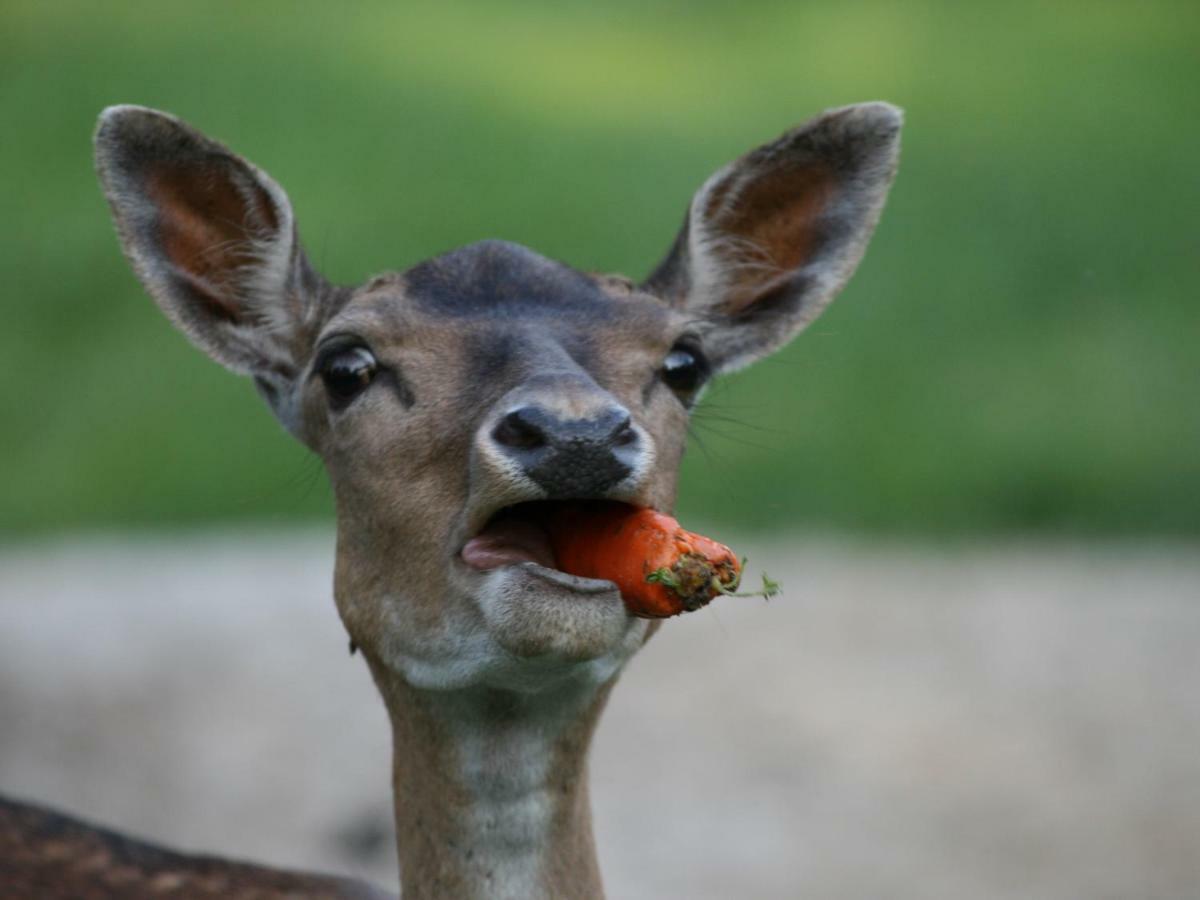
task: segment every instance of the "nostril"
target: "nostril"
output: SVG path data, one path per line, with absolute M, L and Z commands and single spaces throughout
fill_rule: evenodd
M 630 417 L 627 414 L 612 432 L 611 440 L 614 446 L 620 447 L 627 446 L 637 441 L 637 434 L 634 428 Z
M 493 429 L 492 437 L 500 445 L 516 449 L 534 449 L 544 446 L 547 442 L 546 432 L 534 420 L 528 407 L 522 407 L 505 415 Z

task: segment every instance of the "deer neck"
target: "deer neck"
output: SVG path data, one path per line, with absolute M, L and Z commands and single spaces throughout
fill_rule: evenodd
M 571 684 L 531 693 L 475 688 L 452 691 L 431 691 L 412 687 L 400 677 L 372 666 L 388 707 L 394 740 L 393 780 L 403 900 L 442 898 L 576 898 L 586 900 L 603 897 L 593 838 L 587 780 L 587 753 L 595 725 L 614 681 L 599 685 Z

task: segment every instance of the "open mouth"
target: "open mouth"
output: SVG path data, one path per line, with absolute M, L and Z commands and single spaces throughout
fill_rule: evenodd
M 623 657 L 639 645 L 646 632 L 637 617 L 630 614 L 624 593 L 614 577 L 570 573 L 574 571 L 595 573 L 575 557 L 602 545 L 603 526 L 596 528 L 606 512 L 623 521 L 635 507 L 612 502 L 576 499 L 517 503 L 494 512 L 470 538 L 457 554 L 458 578 L 471 571 L 463 585 L 470 593 L 492 637 L 515 659 L 535 658 L 544 661 L 578 663 Z
M 530 501 L 503 508 L 490 518 L 480 532 L 466 542 L 461 551 L 461 558 L 468 567 L 483 571 L 526 562 L 531 562 L 548 569 L 556 570 L 555 537 L 570 526 L 571 520 L 605 505 L 613 506 L 624 505 L 611 501 L 589 500 L 563 500 L 559 501 Z

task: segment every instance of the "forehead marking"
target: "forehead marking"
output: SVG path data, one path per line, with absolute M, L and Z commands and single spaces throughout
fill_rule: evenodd
M 500 241 L 483 241 L 426 261 L 409 270 L 403 277 L 406 293 L 417 309 L 430 315 L 494 319 L 533 318 L 582 319 L 596 323 L 613 320 L 617 313 L 617 304 L 589 276 L 518 245 Z

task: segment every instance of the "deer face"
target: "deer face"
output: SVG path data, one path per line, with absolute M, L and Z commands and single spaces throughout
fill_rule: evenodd
M 854 270 L 876 221 L 897 161 L 899 113 L 882 103 L 830 112 L 719 170 L 695 195 L 681 233 L 657 270 L 643 284 L 580 272 L 515 245 L 488 240 L 349 289 L 332 287 L 313 271 L 300 248 L 288 198 L 269 176 L 169 115 L 134 107 L 108 109 L 97 132 L 97 163 L 126 252 L 150 294 L 192 341 L 230 369 L 251 375 L 282 423 L 326 461 L 339 511 L 336 601 L 351 636 L 378 670 L 396 672 L 416 687 L 449 688 L 479 684 L 535 691 L 564 680 L 607 681 L 648 635 L 647 623 L 627 616 L 614 585 L 557 572 L 542 522 L 553 504 L 604 498 L 667 510 L 673 505 L 689 410 L 706 380 L 784 345 L 821 311 Z
M 605 498 L 670 509 L 690 405 L 706 373 L 693 319 L 619 280 L 588 276 L 512 244 L 486 241 L 425 262 L 406 273 L 377 278 L 353 294 L 318 335 L 304 395 L 303 431 L 326 461 L 338 501 L 339 551 L 336 594 L 350 632 L 416 683 L 443 686 L 482 680 L 505 685 L 524 682 L 528 661 L 536 660 L 538 684 L 546 683 L 552 663 L 562 672 L 605 678 L 646 636 L 645 621 L 628 618 L 614 586 L 557 572 L 542 521 L 547 505 L 583 498 Z M 366 644 L 375 623 L 387 639 Z

